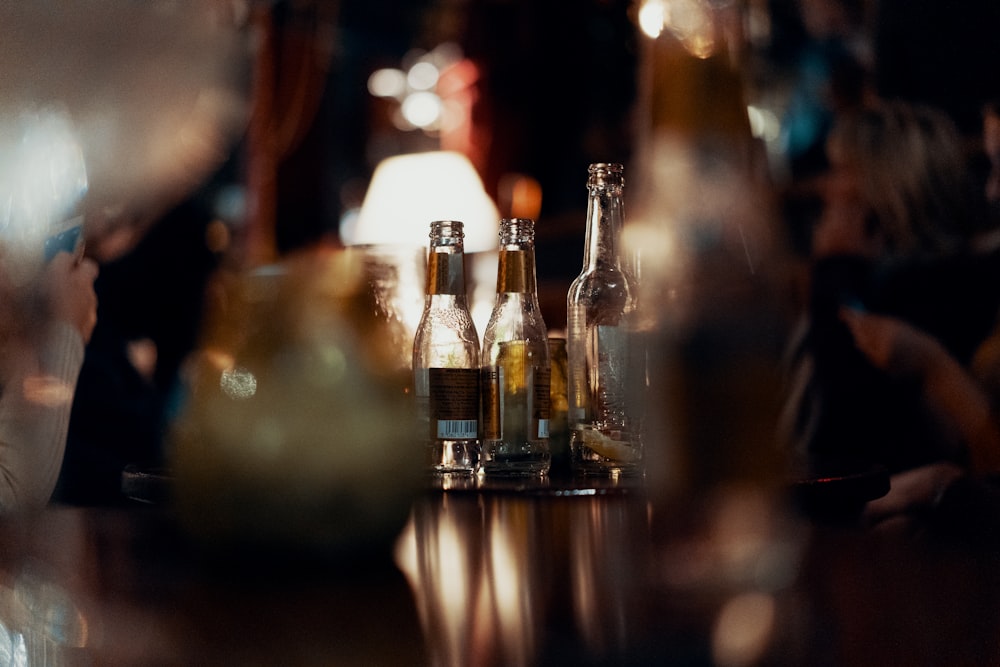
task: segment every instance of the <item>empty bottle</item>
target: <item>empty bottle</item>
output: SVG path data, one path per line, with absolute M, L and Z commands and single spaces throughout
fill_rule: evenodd
M 619 475 L 639 472 L 642 458 L 642 445 L 636 411 L 629 402 L 635 395 L 628 384 L 636 379 L 629 347 L 631 318 L 635 308 L 636 286 L 622 259 L 621 235 L 624 224 L 623 169 L 621 164 L 597 163 L 589 166 L 587 222 L 583 269 L 571 284 L 567 297 L 567 337 L 569 418 L 571 433 L 570 446 L 573 469 L 578 473 Z

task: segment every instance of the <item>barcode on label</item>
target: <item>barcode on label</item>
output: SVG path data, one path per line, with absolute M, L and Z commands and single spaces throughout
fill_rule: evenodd
M 448 439 L 473 439 L 477 438 L 478 423 L 477 420 L 437 420 L 437 437 Z

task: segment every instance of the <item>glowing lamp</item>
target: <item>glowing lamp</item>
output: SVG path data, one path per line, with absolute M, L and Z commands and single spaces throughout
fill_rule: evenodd
M 390 157 L 379 164 L 374 173 L 353 229 L 344 242 L 348 245 L 410 245 L 425 247 L 429 244 L 429 223 L 436 220 L 458 220 L 464 223 L 466 253 L 495 250 L 498 244 L 499 214 L 497 207 L 487 193 L 472 163 L 461 153 L 446 151 L 434 151 Z

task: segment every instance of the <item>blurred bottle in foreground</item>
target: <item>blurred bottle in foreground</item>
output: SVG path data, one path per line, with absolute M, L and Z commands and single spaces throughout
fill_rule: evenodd
M 797 571 L 796 531 L 790 531 L 784 500 L 786 464 L 776 438 L 782 391 L 781 358 L 787 331 L 786 307 L 780 298 L 786 264 L 777 242 L 780 222 L 775 211 L 763 143 L 752 135 L 742 78 L 744 7 L 737 3 L 693 2 L 684 22 L 662 2 L 642 2 L 638 13 L 643 53 L 635 177 L 629 190 L 635 193 L 626 228 L 627 246 L 638 249 L 641 277 L 638 301 L 638 325 L 649 344 L 649 379 L 644 416 L 646 488 L 650 498 L 650 524 L 655 547 L 650 584 L 661 592 L 663 622 L 685 632 L 717 664 L 759 664 L 778 640 L 782 595 Z
M 430 227 L 430 245 L 427 262 L 425 307 L 413 341 L 414 389 L 420 438 L 426 438 L 430 470 L 439 473 L 473 474 L 478 464 L 479 454 L 478 432 L 480 401 L 479 368 L 480 351 L 479 338 L 468 307 L 465 284 L 464 241 L 463 223 L 459 221 L 434 221 Z
M 189 390 L 170 436 L 170 463 L 176 478 L 173 499 L 181 526 L 201 544 L 242 554 L 307 551 L 363 561 L 378 553 L 385 555 L 404 524 L 420 481 L 419 457 L 412 443 L 413 415 L 405 391 L 412 377 L 410 369 L 401 369 L 390 323 L 380 311 L 362 253 L 317 249 L 285 258 L 281 263 L 219 277 L 218 298 L 211 303 L 199 346 L 187 369 Z
M 486 475 L 546 475 L 550 469 L 551 455 L 549 445 L 550 395 L 550 362 L 546 327 L 540 310 L 537 293 L 534 241 L 534 220 L 522 218 L 501 220 L 496 301 L 483 338 L 482 367 L 483 442 L 481 468 Z
M 631 406 L 629 337 L 635 290 L 634 278 L 622 266 L 620 239 L 624 223 L 623 166 L 619 164 L 596 163 L 589 166 L 586 238 L 582 271 L 571 284 L 567 298 L 568 344 L 568 392 L 571 429 L 570 447 L 574 471 L 579 473 L 617 476 L 636 473 L 641 469 L 642 443 L 639 427 Z

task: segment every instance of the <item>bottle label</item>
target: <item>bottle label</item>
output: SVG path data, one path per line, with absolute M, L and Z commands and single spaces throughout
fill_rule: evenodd
M 484 367 L 482 371 L 481 380 L 482 402 L 482 416 L 483 440 L 499 440 L 501 436 L 501 418 L 503 406 L 503 367 Z
M 479 370 L 466 368 L 429 368 L 429 386 L 431 437 L 439 439 L 477 439 L 478 433 L 479 391 Z
M 464 259 L 462 254 L 454 253 L 432 252 L 428 255 L 427 274 L 427 285 L 426 290 L 427 294 L 454 295 L 465 296 Z
M 530 250 L 503 250 L 500 254 L 497 278 L 497 293 L 533 293 L 536 289 L 536 283 L 534 269 L 535 265 L 534 252 Z

